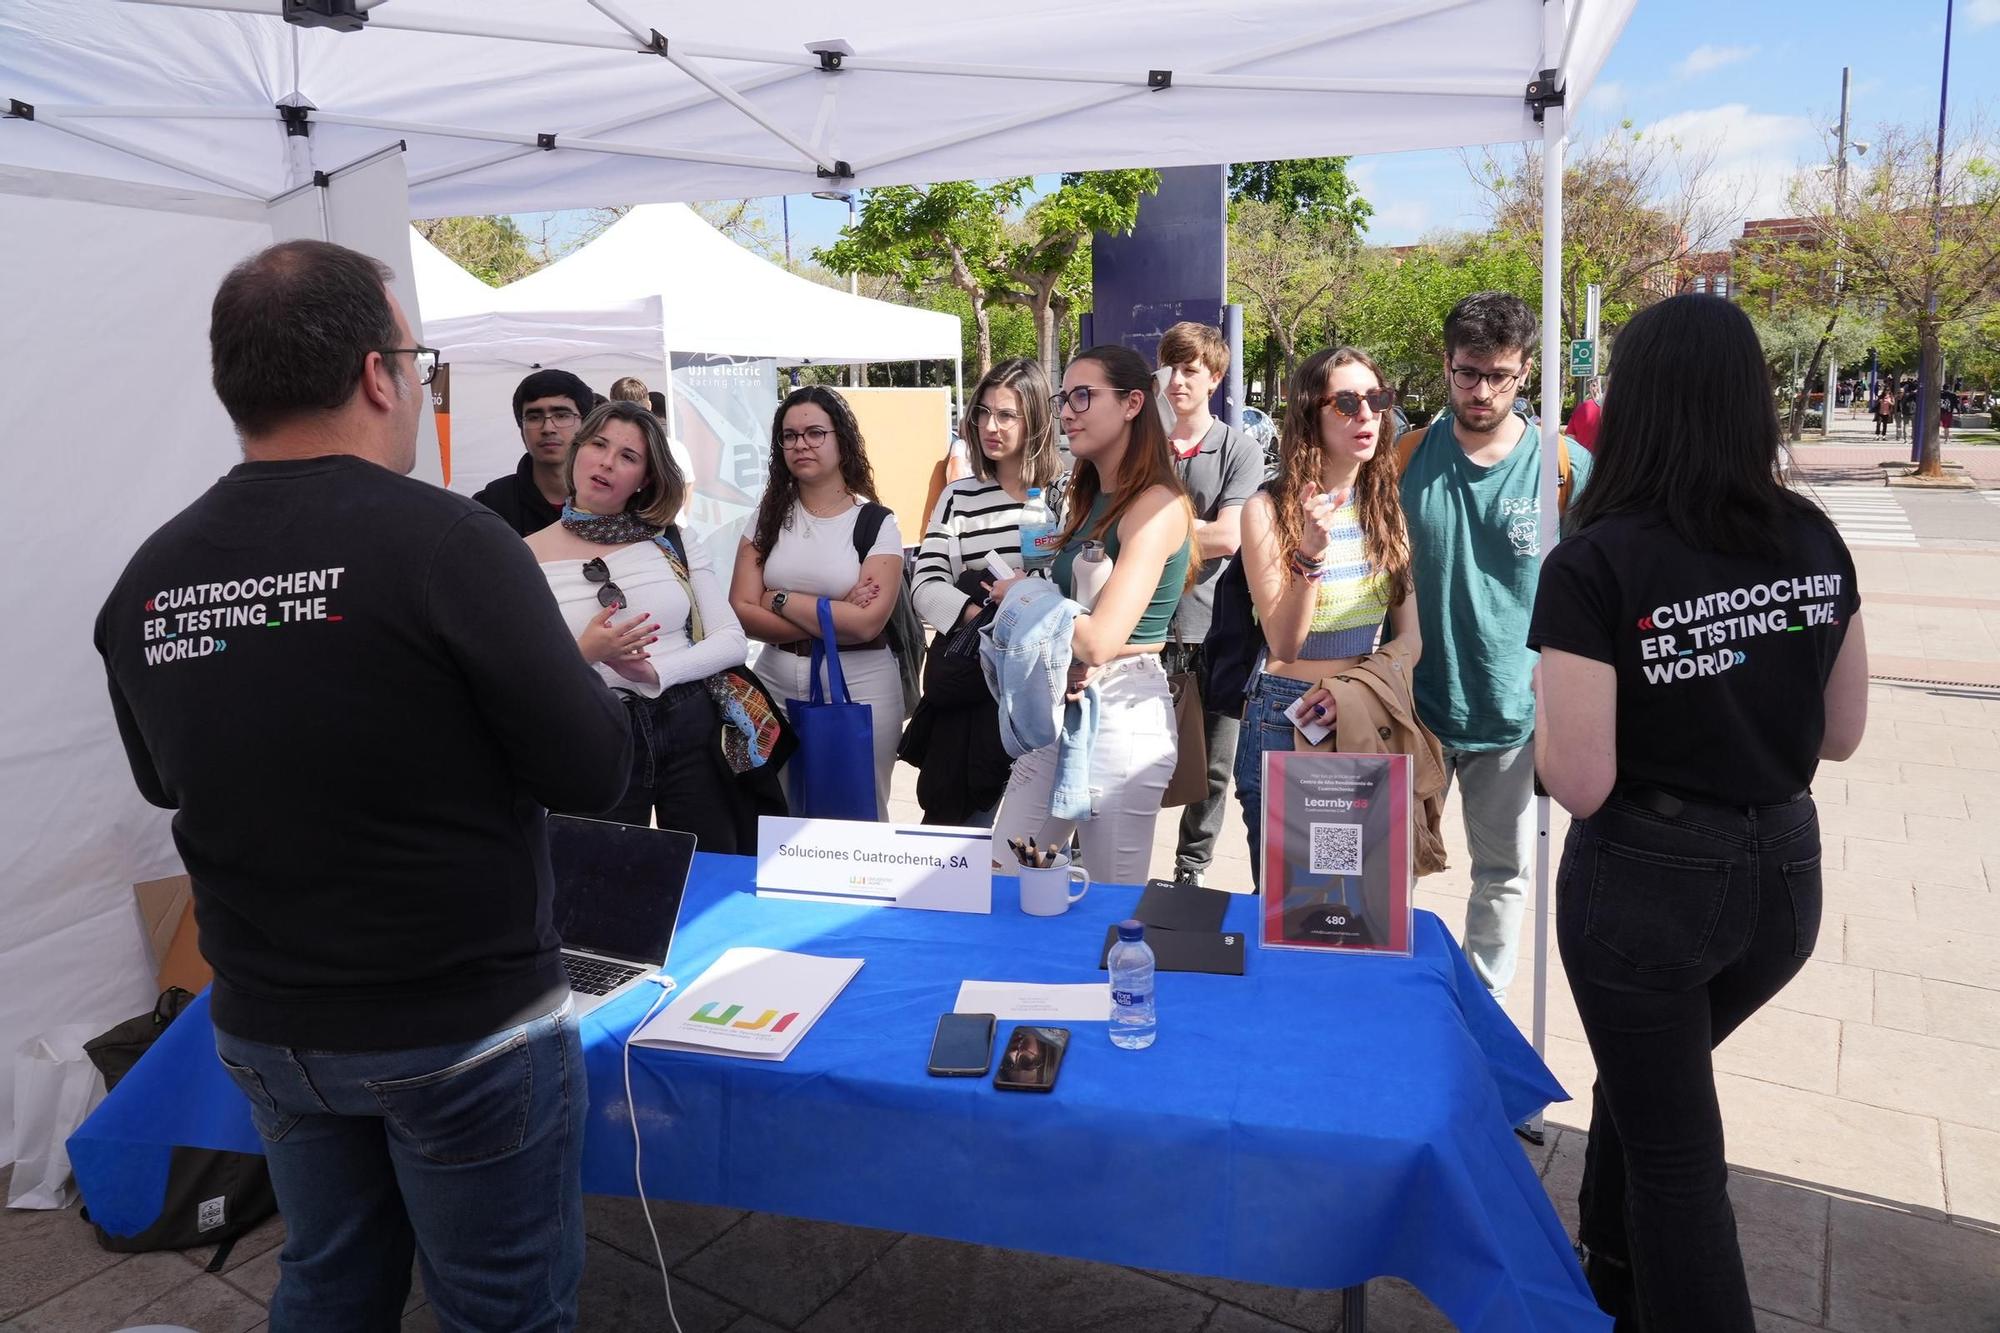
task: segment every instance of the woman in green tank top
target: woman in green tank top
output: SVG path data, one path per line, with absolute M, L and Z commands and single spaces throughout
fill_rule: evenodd
M 1189 580 L 1193 514 L 1161 422 L 1150 367 L 1124 346 L 1101 346 L 1087 350 L 1070 363 L 1054 401 L 1075 462 L 1062 531 L 1063 549 L 1052 572 L 1065 595 L 1074 593 L 1070 567 L 1085 540 L 1103 541 L 1113 569 L 1091 607 L 1074 619 L 1071 640 L 1073 698 L 1092 687 L 1098 702 L 1098 725 L 1090 752 L 1091 813 L 1081 820 L 1056 819 L 1049 812 L 1056 767 L 1055 745 L 1018 758 L 994 826 L 996 849 L 1010 837 L 1034 837 L 1041 846 L 1062 846 L 1080 829 L 1081 863 L 1096 882 L 1140 883 L 1149 873 L 1153 831 L 1177 756 L 1173 712 L 1160 653 L 1172 615 Z

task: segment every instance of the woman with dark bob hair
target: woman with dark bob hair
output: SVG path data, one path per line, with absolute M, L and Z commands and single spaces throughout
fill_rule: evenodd
M 904 716 L 900 670 L 885 633 L 902 575 L 904 545 L 894 513 L 877 504 L 874 479 L 857 422 L 846 400 L 833 389 L 812 385 L 789 392 L 773 416 L 768 477 L 752 531 L 739 543 L 731 586 L 731 604 L 748 635 L 767 644 L 754 666 L 755 673 L 778 701 L 809 697 L 812 645 L 820 637 L 817 603 L 830 601 L 842 670 L 853 700 L 871 706 L 877 817 L 886 819 L 891 777 Z M 857 550 L 857 527 L 865 519 L 879 522 L 872 537 Z
M 704 851 L 748 852 L 754 837 L 754 814 L 738 794 L 722 759 L 718 738 L 722 722 L 705 678 L 742 662 L 747 642 L 703 545 L 674 526 L 688 490 L 661 425 L 644 404 L 610 399 L 588 413 L 574 435 L 562 470 L 568 494 L 559 522 L 526 537 L 582 652 L 609 684 L 625 692 L 634 732 L 634 764 L 625 798 L 603 818 L 692 832 Z
M 1579 1251 L 1600 1304 L 1625 1329 L 1750 1333 L 1755 1328 L 1730 1199 L 1711 1051 L 1789 982 L 1813 951 L 1821 916 L 1821 839 L 1810 787 L 1820 759 L 1844 760 L 1858 747 L 1866 719 L 1867 657 L 1853 562 L 1828 517 L 1781 479 L 1779 432 L 1765 358 L 1748 318 L 1729 300 L 1688 294 L 1647 308 L 1619 334 L 1591 483 L 1569 515 L 1570 532 L 1544 562 L 1529 640 L 1538 651 L 1536 757 L 1542 783 L 1573 816 L 1556 881 L 1558 946 L 1598 1072 L 1580 1203 Z

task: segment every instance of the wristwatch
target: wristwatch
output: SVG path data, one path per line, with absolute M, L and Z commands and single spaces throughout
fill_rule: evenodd
M 789 593 L 785 591 L 779 591 L 773 594 L 769 609 L 775 614 L 782 615 L 783 610 L 789 598 Z

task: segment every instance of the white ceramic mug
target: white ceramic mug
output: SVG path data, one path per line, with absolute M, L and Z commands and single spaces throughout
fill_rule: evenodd
M 1023 913 L 1039 916 L 1055 916 L 1064 914 L 1072 904 L 1081 900 L 1092 886 L 1089 877 L 1080 867 L 1071 866 L 1066 857 L 1058 857 L 1051 866 L 1043 868 L 1020 868 L 1018 872 L 1020 887 L 1020 902 Z M 1070 888 L 1072 882 L 1080 882 L 1082 887 L 1072 894 Z

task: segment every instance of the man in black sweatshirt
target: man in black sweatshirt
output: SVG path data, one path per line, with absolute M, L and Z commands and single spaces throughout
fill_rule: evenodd
M 602 810 L 621 796 L 631 752 L 624 707 L 585 664 L 525 544 L 486 507 L 408 477 L 435 353 L 419 347 L 375 260 L 324 242 L 286 242 L 239 264 L 216 293 L 210 329 L 214 387 L 241 435 L 245 460 L 144 543 L 111 593 L 95 625 L 118 725 L 141 793 L 175 813 L 173 835 L 192 880 L 202 951 L 216 973 L 211 1000 L 219 1055 L 252 1104 L 289 1232 L 271 1311 L 273 1329 L 393 1327 L 405 1301 L 413 1247 L 421 1252 L 427 1291 L 447 1326 L 518 1330 L 571 1328 L 583 1255 L 579 1166 L 587 1085 L 552 918 L 545 809 Z

